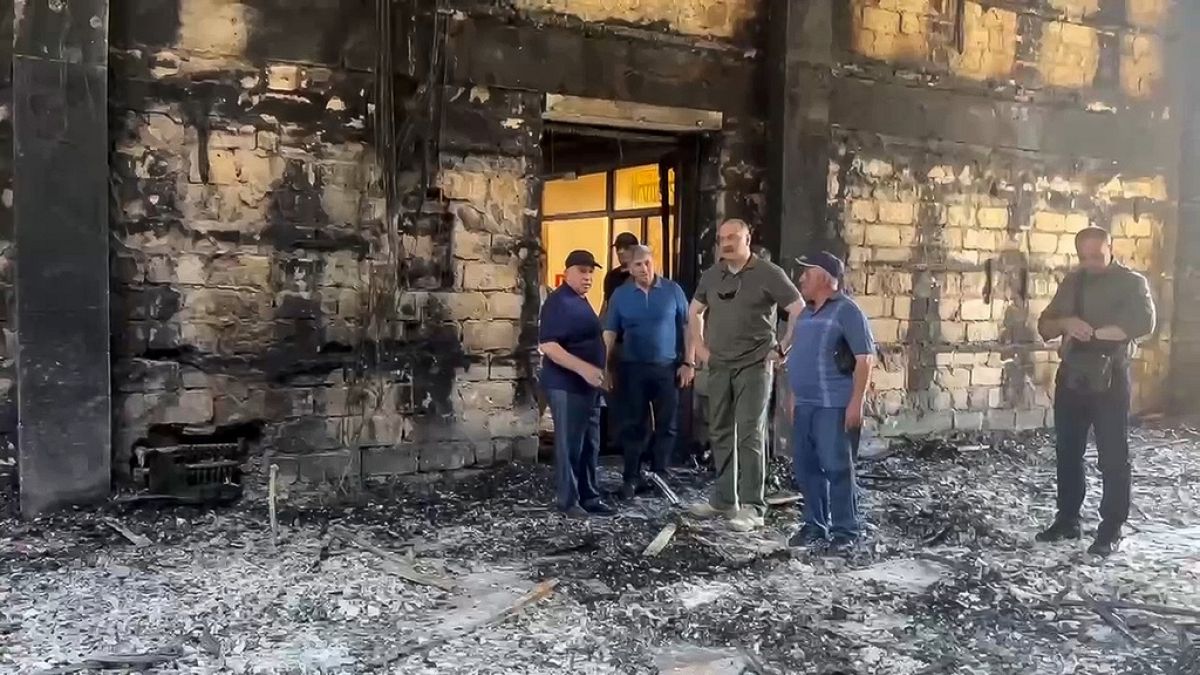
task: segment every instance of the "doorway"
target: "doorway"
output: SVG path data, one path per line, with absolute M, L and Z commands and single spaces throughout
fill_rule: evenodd
M 697 265 L 688 261 L 695 255 L 695 205 L 698 200 L 699 151 L 701 139 L 697 133 L 648 132 L 549 122 L 543 137 L 541 244 L 547 261 L 542 281 L 549 290 L 562 285 L 562 264 L 570 251 L 580 249 L 590 251 L 608 272 L 619 264 L 612 243 L 619 233 L 630 232 L 653 251 L 657 273 L 681 283 L 688 293 L 694 286 Z M 679 429 L 681 442 L 692 437 L 691 392 L 682 397 Z M 602 426 L 602 453 L 614 450 L 616 432 L 614 415 L 604 415 Z M 598 313 L 603 305 L 603 285 L 598 277 L 588 295 L 588 301 Z
M 590 250 L 607 271 L 619 264 L 611 245 L 617 235 L 628 231 L 653 250 L 657 271 L 667 278 L 677 278 L 683 230 L 679 224 L 680 208 L 677 185 L 681 139 L 675 136 L 550 124 L 543 142 L 543 179 L 541 241 L 549 263 L 543 281 L 551 290 L 562 284 L 561 263 L 572 249 Z M 603 302 L 603 287 L 597 282 L 587 298 L 597 312 Z

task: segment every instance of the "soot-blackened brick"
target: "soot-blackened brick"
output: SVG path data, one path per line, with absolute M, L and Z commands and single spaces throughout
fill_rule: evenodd
M 364 69 L 374 65 L 377 44 L 376 7 L 374 0 L 244 0 L 245 4 L 253 9 L 257 20 L 252 22 L 246 50 L 247 56 L 257 61 L 285 60 Z

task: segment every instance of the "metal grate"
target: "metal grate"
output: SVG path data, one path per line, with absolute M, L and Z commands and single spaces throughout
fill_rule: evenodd
M 137 450 L 138 467 L 134 471 L 135 482 L 155 494 L 184 496 L 203 499 L 227 492 L 230 487 L 240 487 L 241 477 L 241 461 L 246 455 L 246 442 L 242 440 L 234 443 L 197 443 L 155 448 L 141 448 Z

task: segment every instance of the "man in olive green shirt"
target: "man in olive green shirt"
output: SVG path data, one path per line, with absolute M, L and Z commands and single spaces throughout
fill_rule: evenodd
M 765 433 L 774 369 L 789 349 L 794 325 L 804 305 L 799 292 L 780 267 L 752 254 L 750 247 L 751 231 L 744 221 L 733 219 L 725 221 L 718 230 L 720 261 L 703 273 L 691 304 L 689 324 L 693 333 L 687 362 L 706 364 L 709 433 L 718 472 L 715 490 L 709 502 L 691 506 L 689 512 L 698 517 L 727 516 L 734 531 L 749 531 L 762 526 L 766 509 L 764 487 L 766 466 Z M 776 342 L 775 322 L 779 306 L 788 313 L 788 325 L 782 342 Z
M 1090 429 L 1094 434 L 1103 489 L 1100 507 L 1101 522 L 1088 552 L 1104 557 L 1118 550 L 1131 503 L 1131 467 L 1128 434 L 1128 424 L 1131 399 L 1130 359 L 1137 341 L 1152 333 L 1158 320 L 1147 278 L 1113 260 L 1109 232 L 1092 226 L 1076 234 L 1075 243 L 1080 265 L 1065 277 L 1038 322 L 1039 333 L 1046 340 L 1062 338 L 1061 362 L 1056 378 L 1054 408 L 1057 472 L 1057 512 L 1054 522 L 1035 537 L 1040 541 L 1049 542 L 1081 537 L 1080 518 L 1086 487 L 1085 453 Z

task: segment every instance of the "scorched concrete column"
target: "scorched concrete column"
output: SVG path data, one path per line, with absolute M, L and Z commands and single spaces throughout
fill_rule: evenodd
M 57 507 L 103 499 L 109 494 L 111 477 L 107 124 L 107 0 L 28 0 L 16 3 L 13 73 L 15 246 L 17 251 L 16 288 L 19 470 L 22 513 L 31 516 Z
M 769 3 L 768 50 L 768 98 L 770 103 L 768 156 L 768 219 L 761 241 L 777 255 L 787 268 L 792 258 L 812 248 L 829 248 L 843 255 L 841 239 L 833 230 L 833 222 L 828 218 L 827 181 L 830 143 L 829 88 L 833 58 L 833 15 L 831 0 L 807 0 L 803 2 Z

